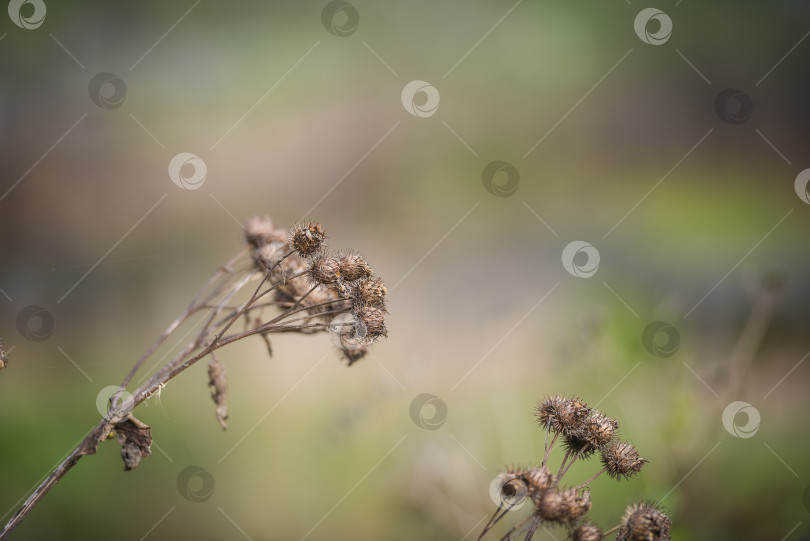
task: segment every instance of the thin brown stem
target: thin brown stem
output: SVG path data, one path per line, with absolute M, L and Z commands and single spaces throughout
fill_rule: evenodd
M 201 309 L 204 309 L 207 301 L 219 291 L 224 284 L 221 284 L 200 303 L 200 299 L 204 296 L 205 292 L 210 288 L 223 276 L 230 275 L 233 271 L 232 266 L 244 255 L 245 251 L 243 250 L 222 267 L 215 271 L 189 304 L 185 312 L 178 316 L 156 340 L 138 360 L 126 376 L 120 385 L 121 389 L 112 400 L 112 403 L 116 403 L 122 391 L 135 375 L 142 366 L 167 339 L 173 334 L 176 329 L 192 315 Z
M 570 449 L 567 449 L 559 468 L 555 481 L 555 486 L 561 475 L 566 462 L 568 459 L 570 455 Z
M 540 524 L 541 519 L 539 515 L 533 517 L 534 518 L 529 528 L 525 537 L 524 541 L 531 541 L 536 531 Z
M 559 433 L 555 433 L 555 434 L 550 445 L 546 448 L 544 457 L 541 466 L 546 466 L 547 464 L 551 449 L 552 449 L 559 435 Z
M 534 515 L 530 515 L 510 529 L 499 541 L 507 541 L 512 539 L 514 534 L 519 534 L 523 527 L 526 526 L 529 521 L 533 519 Z
M 481 541 L 483 538 L 508 511 L 508 509 L 504 509 L 500 504 L 496 509 L 492 516 L 481 532 L 476 541 Z M 498 516 L 501 511 L 503 511 L 500 517 Z
M 611 534 L 615 531 L 619 529 L 621 525 L 616 525 L 607 531 L 602 534 L 602 538 L 605 539 Z
M 599 471 L 589 479 L 585 482 L 575 487 L 575 490 L 578 490 L 587 486 L 608 469 L 605 467 Z
M 583 453 L 587 451 L 591 446 L 590 444 L 585 444 L 570 461 L 564 470 L 559 473 L 552 486 L 552 489 L 558 485 L 560 480 L 567 472 L 577 459 L 581 457 Z

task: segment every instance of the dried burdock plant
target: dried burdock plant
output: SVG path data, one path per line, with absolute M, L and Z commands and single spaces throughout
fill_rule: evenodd
M 634 446 L 618 439 L 618 422 L 586 404 L 577 397 L 551 396 L 540 401 L 536 409 L 538 423 L 545 433 L 544 455 L 539 465 L 534 467 L 511 467 L 498 477 L 494 486 L 500 504 L 478 537 L 479 541 L 511 510 L 521 506 L 524 501 L 530 501 L 533 507 L 532 514 L 513 527 L 502 537 L 501 541 L 515 539 L 526 532 L 524 540 L 531 540 L 539 526 L 547 524 L 565 527 L 571 541 L 600 541 L 615 532 L 617 541 L 669 541 L 670 520 L 660 507 L 653 502 L 638 503 L 629 506 L 619 524 L 607 531 L 586 522 L 584 518 L 591 507 L 590 483 L 604 473 L 616 480 L 626 479 L 640 472 L 647 460 L 639 456 Z M 602 468 L 586 481 L 569 488 L 561 488 L 560 482 L 575 461 L 586 459 L 598 453 L 601 459 Z M 560 440 L 565 452 L 555 476 L 548 466 L 548 460 L 552 449 Z M 548 437 L 553 434 L 550 444 Z
M 354 251 L 333 253 L 326 249 L 326 232 L 320 224 L 312 222 L 298 224 L 288 231 L 276 228 L 268 217 L 256 217 L 247 221 L 244 232 L 247 248 L 215 272 L 180 316 L 172 322 L 135 364 L 109 401 L 108 411 L 101 421 L 33 493 L 0 532 L 0 540 L 7 539 L 38 502 L 83 456 L 95 454 L 100 443 L 116 435 L 121 447 L 121 453 L 127 470 L 137 467 L 141 460 L 151 454 L 152 433 L 150 427 L 132 415 L 134 409 L 153 395 L 164 390 L 167 383 L 201 359 L 209 356 L 208 377 L 217 421 L 226 429 L 228 389 L 225 368 L 214 352 L 241 339 L 256 335 L 262 337 L 271 353 L 270 335 L 274 333 L 291 333 L 314 334 L 328 332 L 350 365 L 362 358 L 374 341 L 387 335 L 385 298 L 387 291 L 381 279 L 375 277 L 364 257 Z M 195 336 L 175 357 L 152 373 L 148 380 L 130 393 L 125 389 L 144 364 L 182 324 L 196 314 L 201 314 L 201 326 Z M 6 348 L 0 343 L 0 370 L 6 366 Z M 246 300 L 238 302 L 240 291 Z M 236 330 L 240 320 L 245 326 Z

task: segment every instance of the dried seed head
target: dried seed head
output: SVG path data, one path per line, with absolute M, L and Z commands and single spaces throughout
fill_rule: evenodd
M 355 314 L 366 329 L 366 337 L 371 340 L 375 339 L 381 336 L 387 337 L 387 329 L 385 325 L 385 311 L 379 308 L 371 306 L 364 306 L 356 309 Z
M 537 513 L 544 521 L 555 522 L 562 522 L 565 515 L 565 501 L 561 493 L 556 491 L 547 491 L 539 495 L 535 500 L 535 509 Z
M 524 472 L 521 476 L 527 486 L 529 492 L 529 496 L 534 497 L 535 494 L 539 494 L 549 489 L 553 483 L 554 478 L 550 471 L 545 465 L 539 468 L 534 468 Z
M 647 460 L 639 456 L 637 451 L 634 446 L 626 442 L 616 442 L 602 449 L 601 455 L 601 460 L 604 467 L 609 476 L 615 479 L 628 478 L 640 471 Z
M 633 504 L 627 508 L 617 533 L 617 541 L 668 541 L 671 521 L 658 505 L 653 502 L 647 502 Z
M 359 306 L 371 306 L 385 309 L 385 297 L 388 291 L 381 278 L 371 278 L 354 285 L 352 291 L 352 297 L 354 302 Z
M 571 541 L 600 541 L 603 539 L 602 530 L 595 526 L 588 524 L 583 524 L 572 531 L 569 536 Z
M 259 270 L 266 272 L 274 267 L 274 266 L 284 254 L 284 250 L 279 248 L 278 244 L 272 243 L 261 244 L 257 249 L 251 251 L 251 257 L 254 263 Z
M 569 524 L 574 522 L 581 518 L 590 508 L 590 495 L 587 491 L 581 496 L 578 495 L 576 489 L 572 488 L 561 492 L 552 490 L 547 491 L 534 498 L 536 512 L 545 521 L 556 522 L 562 524 Z
M 271 219 L 267 216 L 261 217 L 257 216 L 251 218 L 246 222 L 244 231 L 245 239 L 248 243 L 255 248 L 259 248 L 262 246 L 271 242 L 279 242 L 284 243 L 285 239 L 281 231 L 275 229 Z
M 580 430 L 582 422 L 588 415 L 590 410 L 582 401 L 575 397 L 567 399 L 561 396 L 553 396 L 542 401 L 538 404 L 536 413 L 538 421 L 543 428 L 549 426 L 552 431 L 566 435 L 574 435 Z
M 293 249 L 297 251 L 300 256 L 305 257 L 309 257 L 319 252 L 325 241 L 326 237 L 325 231 L 320 224 L 313 222 L 304 223 L 298 224 L 292 228 L 289 234 L 289 242 Z
M 576 490 L 572 488 L 562 493 L 566 503 L 566 522 L 570 523 L 576 521 L 586 514 L 590 508 L 590 491 L 585 490 L 582 496 L 578 496 Z
M 618 427 L 618 422 L 608 417 L 601 412 L 593 409 L 591 414 L 585 421 L 583 429 L 579 435 L 583 439 L 587 440 L 593 447 L 601 447 L 611 442 Z
M 362 255 L 356 252 L 347 252 L 339 255 L 338 260 L 341 275 L 344 281 L 350 282 L 371 277 L 373 273 L 371 269 Z
M 591 456 L 596 452 L 597 448 L 587 439 L 579 431 L 575 434 L 564 436 L 563 445 L 564 447 L 571 455 L 580 459 L 584 459 Z
M 340 267 L 337 259 L 331 255 L 325 254 L 321 254 L 312 259 L 309 269 L 309 275 L 313 283 L 317 284 L 326 285 L 332 284 L 336 282 L 341 278 Z

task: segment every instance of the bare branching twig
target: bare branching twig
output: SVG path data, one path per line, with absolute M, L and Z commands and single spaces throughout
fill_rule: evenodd
M 245 228 L 245 237 L 248 247 L 213 273 L 182 314 L 178 316 L 135 363 L 110 401 L 108 412 L 70 454 L 30 496 L 0 532 L 0 540 L 7 539 L 43 497 L 83 456 L 95 454 L 99 444 L 117 434 L 126 470 L 134 468 L 151 453 L 152 436 L 150 427 L 132 415 L 134 409 L 164 388 L 167 383 L 201 359 L 210 356 L 208 373 L 217 420 L 226 429 L 228 391 L 224 366 L 213 354 L 218 350 L 239 340 L 255 335 L 262 336 L 269 348 L 269 334 L 294 332 L 306 334 L 329 332 L 350 365 L 364 356 L 374 341 L 387 335 L 385 297 L 387 291 L 380 278 L 375 278 L 364 257 L 355 252 L 332 253 L 325 248 L 326 234 L 321 225 L 311 222 L 297 225 L 289 231 L 275 228 L 270 218 L 250 219 Z M 170 360 L 152 372 L 148 379 L 130 394 L 125 391 L 139 370 L 190 317 L 199 313 L 206 313 L 198 330 L 186 346 Z M 251 282 L 259 282 L 243 302 L 236 301 Z M 0 343 L 0 369 L 6 366 L 6 350 Z M 267 319 L 264 312 L 269 308 L 281 308 L 281 313 Z M 242 331 L 228 333 L 240 319 L 246 324 Z

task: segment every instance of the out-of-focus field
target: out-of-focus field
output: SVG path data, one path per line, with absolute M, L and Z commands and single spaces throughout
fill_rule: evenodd
M 97 423 L 96 394 L 117 383 L 216 268 L 242 248 L 240 221 L 268 213 L 280 225 L 311 217 L 323 223 L 335 248 L 357 247 L 389 286 L 389 338 L 373 346 L 372 355 L 348 369 L 327 336 L 278 336 L 270 359 L 261 341 L 244 341 L 222 352 L 230 384 L 230 428 L 223 433 L 214 416 L 204 365 L 188 370 L 135 413 L 154 430 L 153 455 L 125 474 L 116 442 L 108 441 L 71 471 L 32 513 L 13 538 L 18 539 L 474 539 L 493 508 L 488 485 L 507 463 L 534 463 L 542 457 L 543 435 L 532 416 L 535 403 L 547 394 L 574 393 L 620 421 L 621 433 L 651 462 L 630 481 L 618 483 L 603 476 L 593 482 L 591 520 L 609 529 L 633 500 L 661 500 L 673 520 L 673 540 L 809 539 L 808 398 L 809 207 L 793 184 L 807 163 L 809 11 L 805 3 L 658 3 L 674 23 L 671 38 L 660 46 L 642 42 L 632 24 L 644 5 L 633 2 L 356 2 L 359 26 L 345 38 L 329 33 L 321 18 L 326 2 L 246 2 L 48 3 L 44 24 L 28 31 L 0 15 L 0 335 L 14 348 L 0 378 L 0 514 L 7 520 L 30 489 Z M 208 174 L 198 190 L 181 190 L 166 174 L 170 159 L 182 151 L 204 159 Z M 411 80 L 426 80 L 441 95 L 437 112 L 422 118 L 407 113 L 400 92 Z M 599 268 L 589 279 L 572 276 L 561 264 L 563 249 L 574 240 L 589 242 L 599 253 Z M 749 403 L 761 417 L 753 437 L 736 437 L 723 425 L 722 413 L 734 400 Z M 481 171 L 495 159 L 509 163 L 520 176 L 515 192 L 503 198 L 486 191 Z M 434 394 L 447 406 L 446 420 L 436 431 L 419 427 L 408 410 L 422 393 Z M 671 357 L 655 356 L 641 343 L 644 329 L 655 320 L 669 323 L 679 337 Z M 120 106 L 100 108 L 87 93 L 90 81 L 106 71 L 126 84 Z M 26 340 L 18 315 L 27 305 L 41 306 L 53 315 L 53 331 L 42 341 Z M 201 485 L 178 487 L 178 474 L 193 464 L 215 481 L 210 497 L 192 502 Z M 581 483 L 602 467 L 596 458 L 572 468 L 565 480 Z M 736 100 L 718 112 L 717 97 L 726 88 L 737 88 L 754 106 Z M 762 284 L 781 283 L 772 313 L 763 307 Z M 564 530 L 551 528 L 535 539 L 564 539 Z M 508 527 L 529 513 L 528 506 L 503 522 Z M 489 182 L 494 191 L 508 180 L 503 172 Z

